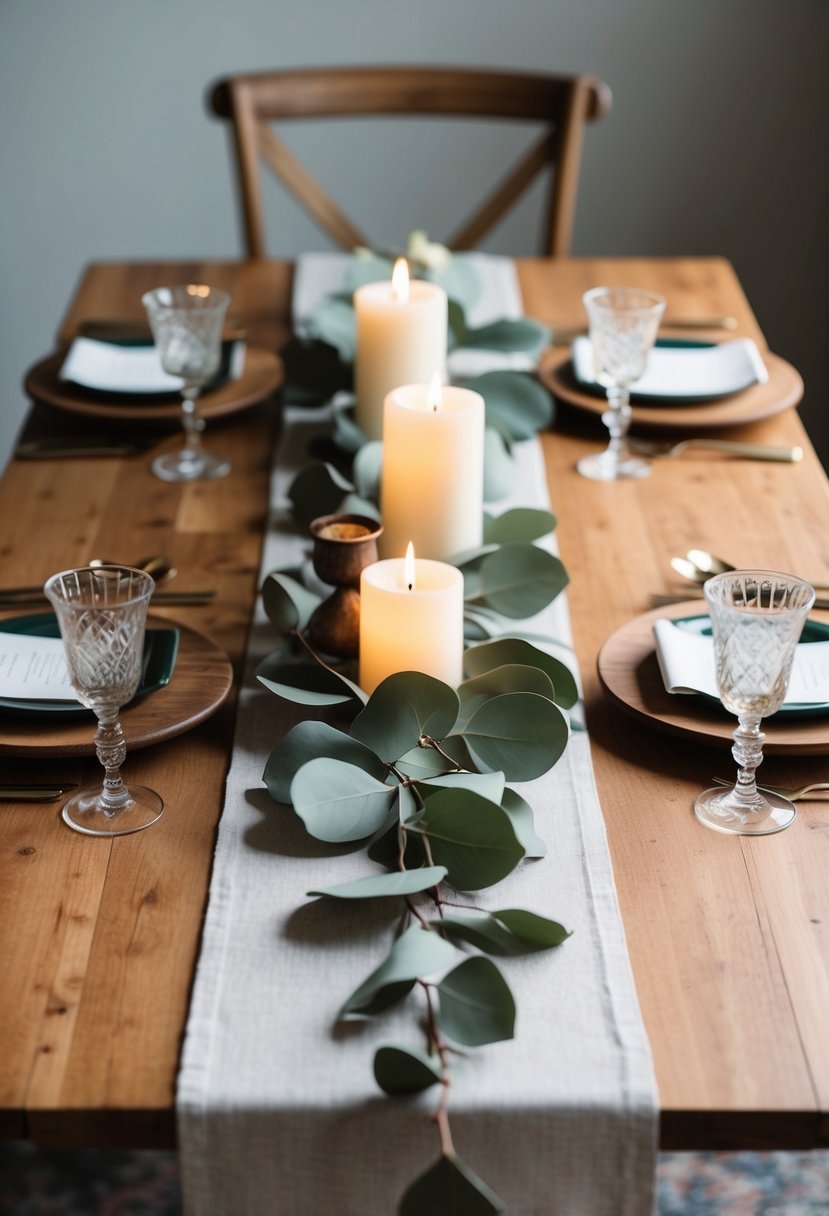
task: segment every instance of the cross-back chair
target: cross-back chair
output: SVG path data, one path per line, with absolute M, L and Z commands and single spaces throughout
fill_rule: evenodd
M 261 157 L 312 217 L 343 249 L 372 244 L 275 133 L 270 123 L 287 120 L 382 115 L 466 116 L 539 123 L 544 127 L 541 136 L 446 244 L 454 250 L 472 249 L 502 217 L 544 169 L 553 168 L 542 252 L 555 256 L 569 252 L 575 205 L 584 124 L 606 115 L 612 102 L 609 88 L 595 77 L 461 68 L 400 66 L 385 68 L 325 68 L 232 75 L 215 82 L 209 93 L 209 105 L 213 114 L 232 123 L 246 254 L 255 258 L 266 256 L 265 227 L 260 168 Z

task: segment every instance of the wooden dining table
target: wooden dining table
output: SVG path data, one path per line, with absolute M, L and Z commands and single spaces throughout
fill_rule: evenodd
M 655 1063 L 664 1149 L 807 1148 L 829 1144 L 829 802 L 802 801 L 791 829 L 762 839 L 706 831 L 692 815 L 695 794 L 734 769 L 727 743 L 667 733 L 606 697 L 597 675 L 597 654 L 611 634 L 649 610 L 649 596 L 691 590 L 670 569 L 670 558 L 694 546 L 708 548 L 741 566 L 789 570 L 829 583 L 829 484 L 794 407 L 716 434 L 804 448 L 801 463 L 752 462 L 702 450 L 655 462 L 648 479 L 599 484 L 576 474 L 576 459 L 606 444 L 598 416 L 562 405 L 542 441 L 562 557 L 571 577 L 568 595 L 595 770 L 636 988 Z M 233 737 L 235 696 L 257 589 L 271 462 L 279 431 L 279 401 L 273 398 L 208 424 L 206 442 L 232 459 L 231 475 L 216 481 L 168 484 L 150 474 L 150 456 L 181 442 L 175 426 L 118 425 L 33 406 L 26 424 L 26 439 L 88 432 L 139 435 L 148 450 L 127 457 L 12 459 L 0 485 L 0 585 L 30 584 L 98 555 L 129 563 L 146 553 L 169 554 L 178 569 L 177 587 L 218 591 L 211 604 L 153 608 L 154 617 L 176 620 L 206 635 L 230 656 L 236 675 L 234 690 L 214 717 L 176 738 L 128 754 L 128 776 L 163 793 L 167 811 L 151 830 L 115 839 L 85 838 L 62 824 L 57 803 L 0 803 L 0 1043 L 0 1135 L 55 1146 L 174 1146 L 175 1086 Z M 141 293 L 165 281 L 211 282 L 232 293 L 232 318 L 254 346 L 278 351 L 289 334 L 293 268 L 287 261 L 98 263 L 86 269 L 56 335 L 65 344 L 86 320 L 142 321 Z M 718 258 L 520 260 L 524 312 L 557 329 L 582 322 L 581 292 L 599 283 L 634 284 L 663 292 L 674 317 L 733 315 L 737 334 L 766 342 L 730 264 Z M 95 758 L 53 758 L 0 754 L 0 781 L 89 781 L 97 774 Z M 763 772 L 769 781 L 793 786 L 827 778 L 826 757 L 790 749 L 767 755 Z

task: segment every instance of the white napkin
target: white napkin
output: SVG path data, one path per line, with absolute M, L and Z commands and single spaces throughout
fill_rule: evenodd
M 72 343 L 60 370 L 60 378 L 97 391 L 146 395 L 177 392 L 182 386 L 182 379 L 164 372 L 156 346 L 150 345 L 127 345 L 78 336 Z M 240 379 L 244 368 L 245 346 L 243 342 L 235 341 L 230 354 L 229 379 Z
M 58 700 L 78 703 L 70 685 L 62 638 L 37 637 L 0 630 L 0 698 L 19 700 Z
M 657 657 L 666 690 L 674 695 L 701 693 L 719 699 L 715 667 L 713 639 L 700 633 L 699 628 L 708 624 L 708 618 L 695 618 L 687 623 L 677 623 L 664 619 L 656 621 L 653 628 Z M 820 706 L 829 702 L 829 641 L 797 644 L 783 708 L 809 705 Z
M 680 347 L 656 346 L 650 353 L 645 373 L 632 387 L 631 392 L 639 397 L 676 398 L 686 400 L 714 398 L 733 394 L 755 383 L 767 383 L 769 374 L 753 339 L 743 338 L 707 347 Z M 589 337 L 579 337 L 573 342 L 572 353 L 574 373 L 579 381 L 586 384 L 597 384 L 597 374 L 594 362 L 592 345 Z

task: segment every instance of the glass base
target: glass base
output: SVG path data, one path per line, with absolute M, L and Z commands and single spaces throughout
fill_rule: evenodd
M 697 797 L 694 806 L 695 817 L 706 826 L 724 833 L 742 835 L 759 835 L 774 834 L 790 826 L 796 816 L 796 807 L 787 799 L 763 790 L 761 796 L 768 807 L 768 814 L 761 811 L 735 811 L 728 804 L 733 788 L 714 787 L 705 791 Z
M 602 481 L 611 481 L 619 479 L 642 479 L 651 475 L 651 468 L 648 462 L 634 455 L 626 454 L 620 457 L 608 449 L 600 453 L 584 457 L 577 462 L 577 469 L 580 474 L 590 479 Z
M 113 812 L 100 809 L 101 787 L 84 789 L 73 795 L 65 804 L 62 810 L 62 818 L 68 826 L 82 833 L 97 836 L 113 836 L 130 834 L 147 828 L 160 819 L 164 808 L 163 800 L 159 795 L 147 787 L 131 785 L 126 787 L 130 798 L 123 808 Z
M 164 454 L 154 459 L 151 465 L 152 472 L 162 480 L 174 482 L 209 479 L 225 476 L 230 472 L 231 464 L 229 460 L 202 451 L 194 458 L 186 453 L 186 449 Z

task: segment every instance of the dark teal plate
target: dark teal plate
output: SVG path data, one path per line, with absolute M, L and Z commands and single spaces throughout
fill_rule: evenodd
M 134 699 L 160 689 L 169 683 L 174 670 L 179 642 L 179 631 L 175 628 L 147 629 L 143 655 L 142 677 Z M 47 700 L 42 701 L 22 700 L 0 697 L 0 710 L 5 710 L 52 717 L 93 715 L 91 711 L 74 702 Z M 52 613 L 40 613 L 0 621 L 0 631 L 37 637 L 60 637 L 56 616 Z
M 783 718 L 814 717 L 826 715 L 829 710 L 829 701 L 818 703 L 787 703 L 767 720 L 772 721 Z M 829 640 L 829 625 L 813 620 L 806 620 L 799 644 L 806 644 L 814 642 L 823 642 Z M 692 626 L 688 631 L 700 636 L 711 637 L 712 631 L 709 615 L 703 614 L 676 619 L 671 623 L 681 626 Z M 719 699 L 702 692 L 689 695 L 699 700 L 720 705 Z

